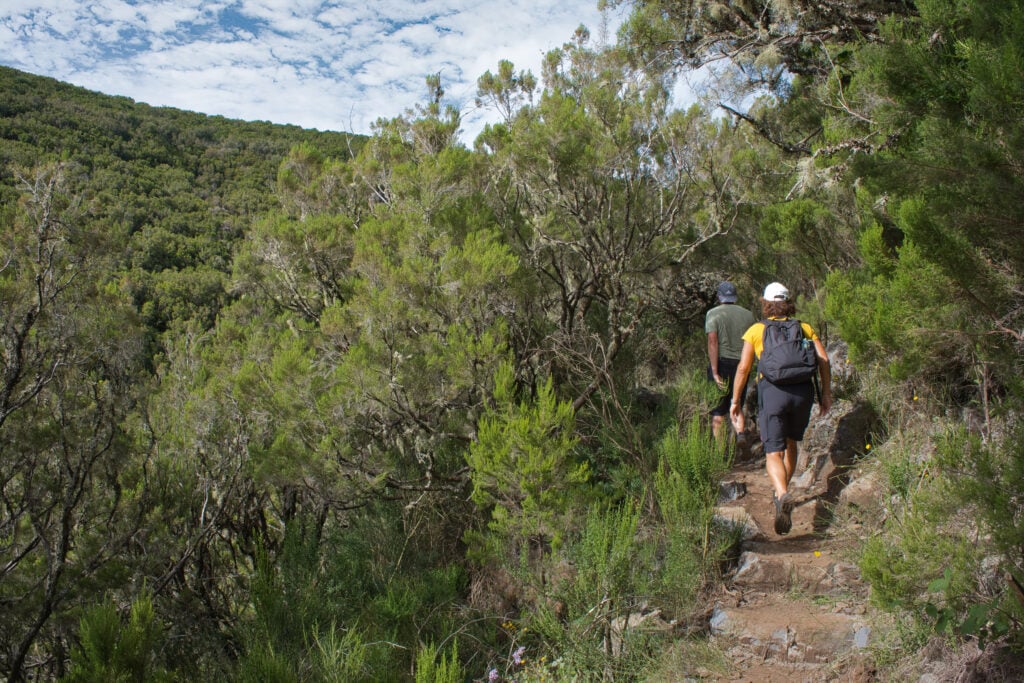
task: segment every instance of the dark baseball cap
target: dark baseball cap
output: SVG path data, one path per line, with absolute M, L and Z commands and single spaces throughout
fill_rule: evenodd
M 737 300 L 737 291 L 735 285 L 728 281 L 723 281 L 718 285 L 717 292 L 718 299 L 723 303 L 735 303 Z

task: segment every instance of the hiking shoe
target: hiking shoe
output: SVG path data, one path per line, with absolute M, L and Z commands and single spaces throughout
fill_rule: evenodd
M 792 526 L 791 513 L 793 506 L 791 498 L 787 491 L 780 499 L 773 494 L 773 500 L 775 508 L 774 530 L 779 535 L 785 535 L 789 533 Z

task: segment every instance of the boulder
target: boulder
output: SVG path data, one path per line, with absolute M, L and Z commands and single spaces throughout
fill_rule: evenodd
M 747 492 L 747 486 L 745 482 L 733 480 L 719 482 L 719 502 L 729 502 L 737 500 L 745 496 Z
M 626 639 L 630 632 L 640 631 L 647 632 L 668 632 L 672 631 L 672 625 L 664 619 L 660 610 L 655 610 L 632 613 L 626 617 L 619 617 L 614 619 L 611 624 L 610 633 L 612 652 L 621 655 L 624 650 Z
M 763 539 L 765 535 L 756 522 L 746 509 L 740 506 L 719 506 L 714 509 L 714 518 L 716 522 L 741 528 L 741 541 L 749 541 L 759 539 Z
M 846 473 L 857 457 L 865 452 L 865 445 L 877 421 L 877 415 L 867 403 L 836 400 L 827 416 L 820 417 L 815 410 L 801 446 L 796 471 L 791 486 L 801 490 L 800 499 L 805 500 L 811 497 L 821 497 L 834 502 L 846 482 Z
M 839 503 L 845 505 L 850 505 L 863 509 L 871 509 L 879 506 L 883 493 L 883 485 L 879 473 L 874 471 L 863 473 L 852 472 L 846 486 L 839 495 Z
M 847 342 L 839 340 L 831 340 L 828 345 L 827 353 L 829 357 L 832 385 L 834 395 L 847 396 L 857 394 L 858 384 L 858 377 L 855 369 L 849 360 L 849 352 Z

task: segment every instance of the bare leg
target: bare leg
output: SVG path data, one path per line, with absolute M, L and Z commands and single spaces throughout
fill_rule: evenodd
M 785 471 L 785 480 L 786 484 L 783 488 L 783 493 L 788 489 L 788 485 L 794 474 L 798 458 L 798 443 L 791 439 L 787 439 L 787 446 L 784 459 Z
M 712 429 L 714 437 L 718 437 L 720 433 L 722 424 L 724 419 L 723 416 L 717 415 L 712 415 Z
M 788 484 L 794 472 L 796 461 L 796 443 L 787 439 L 787 446 L 785 451 L 774 451 L 766 454 L 766 468 L 769 479 L 774 489 L 774 496 L 775 514 L 774 527 L 777 534 L 784 535 L 789 533 L 792 525 L 791 516 L 793 505 L 792 501 L 787 494 Z
M 786 493 L 791 469 L 787 468 L 788 451 L 782 451 L 770 452 L 766 454 L 766 469 L 769 480 L 775 490 L 776 497 L 780 498 Z
M 794 474 L 798 456 L 798 442 L 787 438 L 786 451 L 781 451 L 766 453 L 766 468 L 769 479 L 775 490 L 777 497 L 781 498 L 786 493 L 790 481 Z

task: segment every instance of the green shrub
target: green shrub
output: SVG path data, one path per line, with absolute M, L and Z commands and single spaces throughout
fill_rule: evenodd
M 894 379 L 903 379 L 920 373 L 935 374 L 938 381 L 958 372 L 962 375 L 972 358 L 970 337 L 961 332 L 971 326 L 966 320 L 967 307 L 960 301 L 947 295 L 955 287 L 936 265 L 927 260 L 913 243 L 907 242 L 899 249 L 899 258 L 889 261 L 885 270 L 878 268 L 874 273 L 863 271 L 836 271 L 828 277 L 827 315 L 838 322 L 841 335 L 849 344 L 851 360 L 860 367 L 880 363 Z M 867 242 L 861 249 L 873 249 L 875 233 L 870 229 L 862 238 Z
M 1024 502 L 1024 473 L 1019 432 L 1013 429 L 1003 442 L 986 442 L 959 426 L 951 428 L 938 440 L 934 460 L 919 462 L 906 451 L 896 450 L 884 465 L 893 507 L 883 528 L 864 544 L 860 560 L 861 573 L 870 584 L 872 602 L 886 609 L 906 613 L 941 634 L 975 637 L 984 640 L 1005 635 L 1016 648 L 1024 645 L 1020 625 L 1024 619 L 1024 608 L 1012 585 L 1023 577 L 1021 548 L 1024 543 Z
M 971 530 L 958 523 L 961 511 L 951 507 L 946 482 L 933 475 L 921 478 L 913 489 L 906 482 L 906 456 L 897 452 L 895 464 L 891 466 L 897 486 L 906 486 L 899 494 L 907 496 L 902 504 L 895 504 L 882 530 L 867 541 L 862 551 L 860 565 L 864 578 L 871 584 L 871 598 L 875 604 L 888 609 L 904 608 L 919 612 L 923 608 L 929 583 L 942 575 L 946 567 L 954 567 L 958 576 L 967 576 L 976 562 L 974 546 L 964 535 Z
M 535 398 L 521 399 L 517 393 L 512 366 L 506 363 L 499 368 L 495 376 L 494 405 L 479 421 L 477 437 L 466 454 L 473 486 L 472 499 L 481 507 L 490 510 L 489 536 L 474 536 L 470 538 L 478 553 L 506 559 L 525 558 L 530 544 L 557 547 L 560 542 L 566 514 L 573 500 L 575 486 L 583 483 L 589 478 L 586 463 L 578 462 L 575 456 L 577 441 L 572 405 L 557 399 L 551 380 L 538 387 Z
M 438 659 L 438 649 L 432 645 L 422 646 L 417 654 L 416 662 L 415 683 L 462 683 L 466 675 L 458 659 L 458 648 L 456 643 L 449 654 L 440 653 L 440 659 Z
M 687 613 L 694 609 L 699 592 L 719 564 L 724 552 L 736 543 L 736 533 L 715 524 L 713 510 L 717 501 L 720 479 L 731 465 L 726 442 L 714 438 L 700 415 L 693 415 L 683 430 L 673 425 L 653 448 L 658 464 L 654 479 L 653 499 L 660 517 L 645 521 L 640 502 L 648 498 L 644 492 L 619 504 L 599 504 L 591 507 L 580 535 L 565 547 L 574 572 L 552 587 L 534 611 L 524 618 L 533 639 L 519 631 L 516 642 L 543 651 L 550 665 L 532 669 L 535 678 L 517 669 L 516 680 L 542 680 L 539 670 L 552 681 L 571 670 L 576 680 L 599 680 L 610 676 L 618 680 L 642 680 L 645 672 L 657 669 L 665 634 L 642 627 L 624 628 L 629 619 L 654 606 L 668 612 Z
M 950 620 L 960 632 L 982 638 L 1008 634 L 1013 647 L 1024 650 L 1024 594 L 1019 590 L 1024 578 L 1024 439 L 1024 429 L 1018 424 L 1010 424 L 1003 439 L 987 441 L 961 427 L 950 430 L 939 444 L 937 462 L 948 485 L 946 490 L 950 506 L 964 516 L 970 515 L 979 532 L 967 540 L 974 541 L 982 558 L 981 566 L 963 582 L 957 582 L 957 577 L 946 574 L 930 588 L 944 594 Z
M 162 627 L 156 617 L 151 598 L 144 593 L 133 601 L 127 623 L 123 622 L 114 604 L 109 601 L 90 607 L 80 620 L 79 643 L 73 652 L 70 672 L 62 680 L 66 683 L 156 683 L 175 680 L 173 674 L 161 664 Z
M 660 527 L 664 552 L 659 594 L 662 604 L 683 611 L 689 609 L 712 568 L 716 567 L 724 552 L 736 542 L 735 534 L 714 524 L 714 508 L 718 497 L 720 481 L 731 465 L 731 457 L 724 441 L 715 439 L 709 429 L 702 425 L 700 416 L 694 416 L 682 434 L 674 429 L 667 432 L 657 446 L 660 465 L 655 477 L 654 490 L 661 517 Z
M 326 630 L 314 627 L 312 637 L 314 647 L 311 658 L 313 675 L 310 677 L 323 683 L 345 683 L 368 679 L 368 649 L 360 632 L 352 628 L 340 633 L 338 628 L 332 626 Z
M 442 641 L 457 632 L 470 631 L 458 609 L 467 584 L 464 570 L 447 557 L 438 538 L 426 533 L 411 533 L 402 524 L 422 513 L 421 509 L 410 511 L 383 503 L 350 514 L 345 529 L 329 523 L 319 534 L 299 517 L 289 523 L 281 548 L 263 550 L 252 583 L 252 608 L 237 632 L 243 648 L 237 671 L 240 680 L 297 680 L 380 681 L 405 680 L 413 668 L 415 654 L 422 642 Z M 411 525 L 415 531 L 431 528 L 428 519 Z
M 295 672 L 295 660 L 275 652 L 269 646 L 262 648 L 250 648 L 240 662 L 235 679 L 238 683 L 298 683 L 300 679 Z
M 656 447 L 660 465 L 655 478 L 655 487 L 664 523 L 675 526 L 677 531 L 688 531 L 691 538 L 703 537 L 718 495 L 719 483 L 731 466 L 731 453 L 720 440 L 716 440 L 710 430 L 704 426 L 699 418 L 694 417 L 685 429 L 667 431 Z
M 889 491 L 899 497 L 900 501 L 906 503 L 914 492 L 927 472 L 926 465 L 920 461 L 914 454 L 903 449 L 895 448 L 889 451 L 886 458 L 881 463 L 886 476 L 886 483 Z
M 668 427 L 673 428 L 680 424 L 690 424 L 696 417 L 707 421 L 709 412 L 717 402 L 722 393 L 713 382 L 709 381 L 706 376 L 706 369 L 703 365 L 683 375 L 673 388 L 674 397 L 677 408 L 676 421 Z
M 567 547 L 575 572 L 552 588 L 547 600 L 525 619 L 526 629 L 535 634 L 536 640 L 520 639 L 532 655 L 545 657 L 556 671 L 573 671 L 578 680 L 597 680 L 610 671 L 627 679 L 642 669 L 650 657 L 648 642 L 652 635 L 640 630 L 631 630 L 623 626 L 630 615 L 640 612 L 646 606 L 655 572 L 654 543 L 638 535 L 641 517 L 638 502 L 630 501 L 618 506 L 604 504 L 593 506 L 579 538 Z

